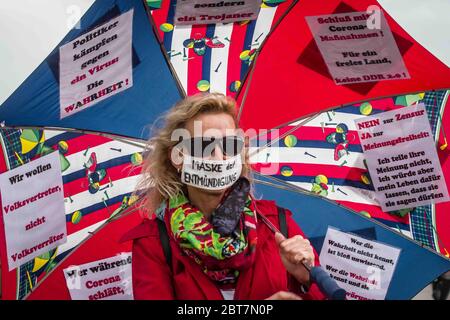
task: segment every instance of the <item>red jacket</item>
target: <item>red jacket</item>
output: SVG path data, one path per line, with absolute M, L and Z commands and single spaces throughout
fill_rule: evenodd
M 155 219 L 145 219 L 142 223 L 125 234 L 121 241 L 133 240 L 132 253 L 132 275 L 134 298 L 138 300 L 161 299 L 200 300 L 209 299 L 220 300 L 224 298 L 219 289 L 201 270 L 195 262 L 185 255 L 170 236 L 170 243 L 172 254 L 172 267 L 173 273 L 167 264 L 160 241 L 158 228 Z M 235 300 L 261 300 L 269 297 L 279 291 L 289 291 L 297 293 L 304 299 L 321 299 L 325 298 L 316 285 L 312 285 L 307 294 L 301 294 L 299 283 L 291 276 L 287 272 L 282 263 L 273 233 L 260 219 L 257 225 L 257 231 L 258 239 L 254 263 L 252 267 L 240 273 L 235 290 Z M 275 226 L 279 226 L 277 208 L 274 201 L 257 200 L 257 207 L 260 213 L 266 216 Z M 299 234 L 305 236 L 291 217 L 292 213 L 286 209 L 286 215 L 289 237 Z M 315 252 L 315 265 L 319 264 L 317 253 Z M 170 225 L 166 216 L 166 226 Z

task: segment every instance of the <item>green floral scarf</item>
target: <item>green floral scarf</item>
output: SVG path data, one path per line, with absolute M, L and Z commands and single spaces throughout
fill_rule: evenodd
M 191 205 L 184 193 L 168 200 L 165 206 L 164 214 L 169 216 L 171 234 L 182 250 L 198 264 L 200 265 L 204 273 L 208 275 L 211 279 L 221 284 L 234 283 L 240 271 L 248 267 L 252 264 L 257 241 L 256 228 L 256 217 L 251 197 L 247 193 L 243 199 L 236 199 L 244 194 L 238 193 L 231 193 L 225 198 L 226 205 L 221 204 L 227 214 L 237 217 L 234 229 L 229 235 L 222 235 L 204 216 L 200 210 Z M 214 211 L 212 220 L 214 220 Z

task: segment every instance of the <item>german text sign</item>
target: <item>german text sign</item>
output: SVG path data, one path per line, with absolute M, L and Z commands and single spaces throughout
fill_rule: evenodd
M 0 178 L 2 209 L 5 231 L 9 271 L 66 242 L 67 237 L 64 198 L 59 153 L 54 152 L 45 156 L 2 174 Z
M 92 106 L 97 103 L 133 86 L 132 69 L 132 34 L 133 10 L 131 10 L 86 33 L 72 41 L 60 47 L 60 117 L 64 118 Z
M 389 80 L 410 79 L 409 75 L 386 19 L 381 11 L 377 10 L 372 15 L 362 12 L 355 12 L 305 17 L 334 82 L 338 85 Z
M 65 277 L 67 286 L 69 290 L 72 300 L 133 300 L 132 287 L 132 272 L 131 267 L 132 257 L 131 253 L 123 253 L 115 256 L 77 266 L 71 266 L 64 270 Z
M 427 204 L 449 201 L 448 192 L 440 164 L 426 111 L 423 104 L 419 104 L 355 120 L 358 133 L 378 202 L 383 210 L 388 212 L 400 209 L 411 208 Z
M 332 228 L 328 228 L 320 256 L 321 265 L 337 283 L 342 288 L 347 290 L 347 300 L 384 300 L 388 290 L 400 253 L 400 249 L 393 247 L 374 241 L 368 240 L 358 236 L 336 230 Z
M 231 0 L 177 0 L 176 11 L 174 20 L 175 24 L 182 25 L 205 24 L 226 23 L 238 21 L 255 20 L 258 16 L 261 5 L 261 0 L 239 0 L 235 1 Z

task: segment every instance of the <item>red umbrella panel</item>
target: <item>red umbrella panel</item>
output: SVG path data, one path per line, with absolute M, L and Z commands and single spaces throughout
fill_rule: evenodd
M 96 230 L 94 234 L 88 236 L 83 243 L 78 246 L 58 264 L 52 272 L 39 284 L 32 291 L 26 298 L 28 300 L 69 300 L 72 298 L 69 291 L 64 274 L 64 270 L 89 263 L 113 257 L 119 261 L 126 260 L 131 255 L 132 243 L 128 242 L 121 243 L 120 240 L 124 233 L 141 222 L 142 218 L 136 210 L 129 213 L 125 212 L 112 221 L 106 223 Z M 120 295 L 121 290 L 110 290 L 116 288 L 123 288 L 125 292 L 132 290 L 131 277 L 121 276 L 119 281 L 112 283 L 118 279 L 111 280 L 110 286 L 98 286 L 87 299 L 98 299 L 110 298 L 123 299 L 124 292 Z M 91 287 L 96 285 L 94 281 L 87 286 Z M 100 277 L 100 281 L 112 278 L 106 278 Z M 122 271 L 118 271 L 120 276 Z M 120 282 L 121 286 L 117 286 Z
M 61 131 L 30 129 L 9 129 L 0 131 L 3 150 L 0 159 L 1 172 L 15 168 L 54 151 L 59 153 L 64 192 L 65 210 L 67 229 L 67 242 L 53 250 L 26 263 L 8 273 L 6 255 L 2 255 L 2 295 L 4 299 L 22 299 L 28 296 L 41 282 L 53 270 L 83 242 L 93 233 L 136 201 L 136 197 L 132 195 L 138 179 L 142 160 L 142 144 L 124 142 L 98 135 Z M 96 243 L 96 250 L 88 250 L 81 254 L 84 259 L 83 263 L 130 249 L 125 245 L 108 240 L 104 245 L 99 239 Z M 121 235 L 128 229 L 137 224 L 136 220 L 129 218 L 120 221 L 121 228 L 109 228 L 108 236 L 112 239 Z M 62 292 L 67 294 L 67 287 L 59 281 L 53 285 L 60 288 L 52 294 L 56 297 Z M 1 220 L 0 251 L 6 252 L 3 223 Z M 51 277 L 45 280 L 43 286 L 53 286 Z M 34 297 L 40 297 L 37 293 Z

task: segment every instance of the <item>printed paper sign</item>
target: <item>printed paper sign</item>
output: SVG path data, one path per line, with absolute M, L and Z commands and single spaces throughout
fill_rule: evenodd
M 59 153 L 54 152 L 45 156 L 2 174 L 0 178 L 2 209 L 5 231 L 9 270 L 12 270 L 42 254 L 46 253 L 67 241 L 66 221 L 63 189 Z
M 235 1 L 229 0 L 178 0 L 176 5 L 175 24 L 180 25 L 205 24 L 225 23 L 239 21 L 250 20 L 254 20 L 257 18 L 261 5 L 261 0 L 239 0 Z
M 347 291 L 347 300 L 384 300 L 392 278 L 399 256 L 401 250 L 390 246 L 366 239 L 331 228 L 328 229 L 320 255 L 321 266 L 326 270 L 339 286 Z
M 411 208 L 427 204 L 443 202 L 449 200 L 448 192 L 440 164 L 426 111 L 423 103 L 379 114 L 373 116 L 355 120 L 364 155 L 366 159 L 371 179 L 376 193 L 376 197 L 382 209 L 387 212 L 400 209 Z
M 129 88 L 133 85 L 132 70 L 132 37 L 133 9 L 60 47 L 60 115 L 61 119 L 88 108 L 101 101 Z
M 132 271 L 131 266 L 132 258 L 131 253 L 123 253 L 113 257 L 77 266 L 71 266 L 63 271 L 72 300 L 133 300 L 132 285 Z
M 377 10 L 372 16 L 364 12 L 356 12 L 305 17 L 330 73 L 337 85 L 388 80 L 410 79 L 410 77 L 390 29 L 382 12 Z

